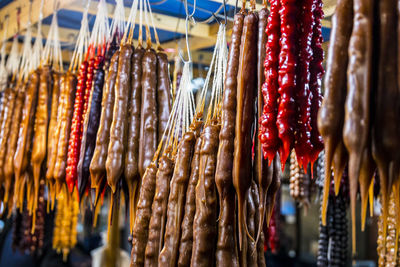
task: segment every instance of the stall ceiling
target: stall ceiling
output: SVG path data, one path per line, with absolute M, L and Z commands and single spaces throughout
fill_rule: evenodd
M 184 38 L 185 26 L 185 15 L 184 0 L 150 0 L 158 34 L 163 47 L 173 50 L 177 46 L 178 40 Z M 197 50 L 208 51 L 214 44 L 218 27 L 216 20 L 212 14 L 216 14 L 218 19 L 222 21 L 224 17 L 223 0 L 196 0 L 196 9 L 194 17 L 197 22 L 195 25 L 191 25 L 189 32 L 190 36 L 191 50 Z M 58 0 L 60 9 L 58 12 L 58 21 L 60 29 L 60 39 L 64 49 L 73 50 L 79 30 L 83 11 L 87 1 L 79 0 Z M 17 30 L 17 10 L 18 8 L 22 11 L 19 16 L 21 21 L 20 38 L 24 35 L 24 26 L 28 20 L 29 14 L 29 0 L 0 0 L 0 22 L 4 21 L 6 14 L 10 17 L 7 33 L 9 43 Z M 334 9 L 336 2 L 335 0 L 324 0 L 327 17 L 323 22 L 323 36 L 325 41 L 328 40 L 330 32 L 330 17 Z M 51 22 L 54 4 L 55 0 L 45 0 L 44 10 L 43 29 L 42 36 L 46 36 Z M 41 0 L 33 0 L 32 7 L 33 12 L 31 18 L 33 26 L 37 25 Z M 89 27 L 93 28 L 98 1 L 92 0 L 89 10 Z M 231 23 L 234 12 L 236 0 L 226 0 L 227 5 L 226 8 L 228 18 Z M 115 0 L 107 0 L 110 21 L 114 10 Z M 128 16 L 133 0 L 124 0 L 126 17 Z M 188 0 L 189 12 L 193 11 L 194 0 Z M 134 38 L 136 39 L 138 35 L 138 27 L 136 27 Z M 4 27 L 1 27 L 0 36 L 3 36 Z M 33 29 L 33 36 L 36 37 L 36 29 Z

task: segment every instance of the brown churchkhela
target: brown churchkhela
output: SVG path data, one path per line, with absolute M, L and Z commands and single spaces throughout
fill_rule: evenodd
M 255 13 L 251 12 L 244 18 L 244 23 L 241 44 L 239 61 L 237 98 L 237 109 L 235 131 L 235 142 L 233 166 L 233 184 L 235 188 L 238 199 L 238 214 L 239 246 L 240 248 L 244 240 L 243 231 L 247 229 L 244 211 L 245 196 L 248 189 L 251 185 L 252 155 L 252 137 L 248 132 L 252 127 L 254 119 L 254 102 L 256 70 L 255 69 L 257 57 L 255 46 L 257 38 L 257 33 L 258 19 Z
M 353 251 L 355 251 L 355 218 L 356 198 L 359 174 L 361 166 L 362 155 L 367 145 L 370 119 L 370 93 L 372 85 L 372 78 L 373 74 L 372 67 L 373 37 L 373 20 L 374 0 L 354 0 L 354 26 L 349 45 L 348 86 L 348 92 L 345 107 L 345 119 L 343 127 L 343 141 L 349 153 L 349 177 L 353 239 Z
M 369 190 L 371 184 L 376 170 L 376 165 L 373 159 L 372 154 L 372 150 L 371 145 L 372 147 L 371 136 L 371 124 L 368 130 L 368 135 L 367 144 L 362 155 L 362 159 L 359 177 L 360 190 L 361 202 L 361 223 L 362 231 L 364 231 L 367 211 L 368 198 Z
M 253 181 L 251 186 L 247 194 L 247 204 L 246 202 L 247 208 L 246 206 L 247 212 L 246 219 L 250 236 L 254 236 L 256 235 L 255 214 L 257 213 L 255 199 L 255 192 L 252 192 L 258 189 L 257 188 L 257 187 L 254 181 Z M 258 265 L 258 253 L 255 240 L 253 240 L 249 237 L 247 237 L 247 265 L 243 265 L 246 266 L 253 267 L 257 267 Z
M 110 138 L 106 163 L 107 180 L 109 185 L 114 193 L 116 189 L 116 186 L 124 170 L 123 168 L 124 160 L 124 145 L 126 144 L 127 134 L 127 127 L 126 116 L 128 104 L 128 97 L 130 89 L 131 62 L 131 58 L 133 51 L 131 44 L 123 44 L 120 49 L 120 55 L 118 65 L 118 73 L 115 84 L 115 96 L 113 116 L 110 132 Z
M 33 128 L 36 109 L 37 95 L 39 80 L 39 75 L 38 71 L 35 71 L 30 74 L 28 82 L 24 105 L 23 108 L 21 121 L 19 129 L 17 145 L 16 150 L 14 156 L 14 171 L 16 183 L 15 182 L 16 191 L 17 193 L 23 180 L 21 177 L 25 171 L 27 164 L 23 166 L 23 160 L 30 148 L 25 144 L 30 143 L 32 136 Z
M 202 144 L 200 152 L 199 175 L 199 180 L 196 189 L 196 209 L 193 227 L 193 246 L 192 251 L 191 266 L 211 266 L 214 264 L 215 256 L 215 244 L 217 232 L 218 207 L 215 180 L 215 174 L 219 139 L 218 137 L 220 129 L 219 125 L 210 124 L 205 127 L 202 133 Z
M 186 199 L 184 215 L 182 220 L 181 231 L 182 231 L 180 239 L 179 250 L 178 266 L 181 267 L 189 266 L 191 260 L 193 241 L 193 222 L 195 214 L 196 207 L 195 200 L 195 189 L 198 182 L 199 176 L 199 161 L 201 145 L 202 141 L 201 137 L 197 137 L 195 145 L 194 152 L 191 163 L 191 171 L 187 188 L 186 195 Z
M 14 109 L 16 98 L 16 91 L 11 87 L 6 88 L 5 92 L 4 93 L 4 97 L 6 101 L 5 103 L 4 112 L 2 123 L 0 130 L 0 185 L 2 185 L 4 181 L 4 170 L 3 172 L 5 158 L 7 147 L 7 143 L 10 131 L 13 111 Z
M 136 205 L 135 201 L 135 197 L 140 178 L 138 167 L 139 140 L 140 136 L 140 122 L 141 100 L 141 96 L 142 92 L 141 87 L 142 65 L 142 58 L 145 51 L 142 47 L 137 47 L 133 53 L 131 67 L 131 92 L 129 97 L 128 118 L 128 136 L 125 156 L 124 173 L 124 177 L 127 183 L 129 189 L 130 223 L 130 232 L 132 232 Z
M 4 169 L 4 177 L 5 181 L 4 186 L 5 193 L 4 198 L 4 202 L 7 202 L 13 182 L 14 168 L 13 162 L 14 156 L 16 150 L 16 146 L 18 138 L 18 131 L 20 124 L 21 116 L 24 102 L 25 94 L 25 83 L 21 80 L 16 87 L 17 93 L 16 97 L 15 104 L 12 114 L 12 121 L 11 121 L 9 137 L 7 139 L 7 151 L 5 156 Z
M 222 101 L 221 128 L 219 136 L 220 141 L 218 151 L 215 179 L 220 201 L 220 212 L 218 224 L 218 236 L 216 252 L 216 266 L 239 266 L 237 250 L 234 237 L 235 221 L 235 194 L 232 177 L 232 166 L 234 149 L 235 129 L 237 76 L 239 65 L 239 61 L 241 38 L 243 28 L 244 16 L 242 13 L 237 13 L 234 18 L 234 24 L 232 32 L 232 39 L 229 52 L 226 72 L 225 85 Z
M 42 162 L 43 162 L 46 156 L 47 150 L 47 134 L 49 118 L 50 105 L 51 101 L 52 81 L 52 74 L 50 66 L 43 66 L 41 70 L 40 77 L 40 82 L 38 92 L 38 98 L 35 121 L 34 126 L 34 140 L 36 140 L 32 143 L 32 147 L 31 164 L 33 169 L 34 189 L 34 198 L 33 209 L 35 212 L 37 205 L 38 201 L 39 189 L 40 186 L 39 181 L 40 179 Z M 32 222 L 32 229 L 36 228 L 35 227 L 35 222 Z
M 169 73 L 169 65 L 167 56 L 164 52 L 160 51 L 157 54 L 157 80 L 158 78 L 157 85 L 157 91 L 158 125 L 158 142 L 160 142 L 167 125 L 169 117 L 171 110 L 171 104 L 172 100 L 171 93 L 171 85 Z
M 4 106 L 6 105 L 5 88 L 0 88 L 3 89 L 0 93 L 0 125 L 1 125 L 3 120 L 4 114 Z M 2 87 L 4 86 L 2 85 L 1 85 Z
M 58 109 L 60 100 L 61 90 L 61 83 L 62 75 L 54 71 L 53 76 L 53 88 L 51 100 L 51 109 L 50 120 L 48 130 L 48 135 L 47 140 L 48 138 L 47 153 L 47 165 L 46 177 L 51 184 L 53 183 L 54 179 L 53 175 L 54 165 L 56 155 L 57 151 L 57 145 L 56 143 L 58 135 L 56 135 L 57 129 L 58 113 Z
M 145 252 L 145 266 L 158 266 L 158 256 L 163 244 L 164 231 L 165 227 L 167 212 L 167 205 L 168 197 L 170 190 L 170 183 L 172 175 L 174 171 L 174 164 L 173 160 L 166 155 L 163 155 L 159 160 L 159 167 L 156 176 L 156 186 L 155 193 L 152 206 L 152 212 L 149 224 L 149 234 Z
M 268 172 L 273 174 L 272 175 L 272 180 L 267 192 L 266 209 L 266 213 L 267 225 L 269 225 L 269 222 L 271 218 L 273 211 L 274 208 L 276 195 L 280 187 L 281 182 L 280 179 L 281 174 L 280 161 L 279 154 L 277 153 L 273 160 L 271 164 L 268 168 Z
M 59 128 L 58 145 L 56 161 L 54 169 L 54 177 L 56 181 L 56 187 L 58 192 L 64 183 L 65 179 L 67 160 L 67 151 L 73 112 L 77 79 L 75 75 L 69 72 L 65 76 L 64 83 L 65 81 L 65 96 L 63 96 L 62 110 L 59 123 Z
M 148 231 L 149 223 L 151 215 L 151 208 L 155 192 L 157 167 L 155 163 L 151 163 L 147 168 L 145 173 L 142 178 L 141 187 L 138 200 L 135 220 L 132 235 L 131 266 L 144 266 L 145 254 L 145 250 L 148 239 Z
M 168 199 L 167 219 L 165 231 L 164 246 L 160 254 L 158 262 L 159 266 L 175 266 L 178 260 L 179 244 L 181 233 L 181 224 L 184 213 L 185 195 L 190 174 L 191 161 L 196 138 L 193 131 L 189 131 L 184 134 L 178 146 L 174 172 L 171 181 L 170 193 Z
M 139 158 L 138 165 L 140 175 L 143 176 L 146 169 L 152 160 L 157 148 L 158 141 L 157 134 L 158 119 L 157 116 L 157 100 L 156 96 L 157 84 L 156 74 L 157 66 L 157 58 L 154 50 L 147 50 L 143 56 L 142 65 L 142 90 L 140 130 Z
M 111 60 L 109 69 L 104 86 L 103 93 L 101 108 L 101 112 L 100 121 L 99 127 L 96 139 L 96 145 L 92 160 L 90 165 L 91 183 L 91 187 L 96 189 L 96 199 L 99 194 L 101 189 L 100 187 L 104 181 L 106 173 L 106 162 L 108 149 L 108 145 L 110 138 L 110 130 L 112 122 L 113 117 L 113 113 L 114 101 L 115 97 L 114 88 L 118 70 L 118 64 L 120 51 L 116 51 L 112 57 Z
M 259 232 L 259 238 L 256 245 L 256 251 L 253 253 L 257 254 L 257 259 L 258 267 L 265 267 L 266 265 L 265 261 L 264 248 L 264 236 L 263 227 L 259 227 L 260 219 L 259 217 L 263 215 L 262 214 L 256 210 L 255 215 L 255 229 L 261 229 L 261 232 Z M 260 191 L 257 184 L 256 183 L 252 183 L 252 190 L 253 198 L 255 205 L 256 209 L 260 204 L 260 198 L 259 193 Z
M 392 188 L 392 183 L 398 179 L 399 161 L 398 157 L 400 144 L 399 135 L 399 124 L 394 122 L 398 121 L 399 103 L 399 96 L 398 71 L 398 47 L 397 38 L 392 38 L 398 34 L 396 26 L 398 23 L 397 12 L 395 8 L 397 1 L 393 0 L 382 0 L 376 2 L 380 5 L 373 10 L 379 10 L 380 25 L 379 32 L 379 63 L 377 89 L 375 98 L 376 104 L 374 122 L 372 152 L 379 171 L 383 219 L 383 237 L 386 237 L 387 221 L 389 205 L 389 200 Z
M 260 214 L 259 219 L 261 220 L 256 224 L 259 225 L 256 233 L 257 235 L 256 241 L 258 241 L 262 232 L 262 229 L 264 222 L 266 207 L 266 199 L 268 188 L 272 179 L 272 172 L 268 172 L 268 161 L 263 156 L 262 149 L 262 145 L 259 138 L 255 138 L 255 149 L 254 169 L 255 179 L 258 185 L 259 195 L 259 205 L 256 205 Z M 262 87 L 265 81 L 264 68 L 264 63 L 266 55 L 266 49 L 265 49 L 267 40 L 266 27 L 267 27 L 269 11 L 264 7 L 258 14 L 259 18 L 258 27 L 258 44 L 257 49 L 258 53 L 257 60 L 257 80 L 258 84 L 257 89 L 257 122 L 262 117 L 264 104 L 262 92 Z M 259 124 L 256 122 L 256 132 L 259 133 Z
M 347 66 L 348 58 L 348 48 L 352 30 L 353 8 L 353 0 L 338 0 L 336 10 L 332 18 L 332 39 L 336 42 L 330 42 L 327 63 L 327 71 L 325 77 L 325 93 L 323 102 L 318 115 L 318 128 L 324 140 L 326 162 L 325 167 L 325 187 L 322 208 L 322 216 L 323 226 L 326 222 L 326 212 L 329 188 L 331 176 L 331 167 L 335 157 L 338 159 L 333 164 L 335 168 L 335 193 L 339 192 L 340 179 L 345 165 L 347 161 L 346 156 L 346 150 L 342 142 L 342 132 L 344 120 L 344 107 L 346 98 L 347 86 L 346 69 L 342 66 Z

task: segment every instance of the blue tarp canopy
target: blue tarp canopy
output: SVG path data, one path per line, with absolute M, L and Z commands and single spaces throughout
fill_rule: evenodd
M 216 23 L 216 19 L 213 15 L 214 12 L 221 21 L 224 19 L 224 10 L 222 1 L 212 0 L 188 0 L 188 9 L 191 14 L 196 3 L 196 8 L 194 16 L 197 23 L 206 23 L 209 25 Z M 185 12 L 184 0 L 150 0 L 153 13 L 156 13 L 178 18 L 174 23 L 184 25 L 186 13 Z M 65 29 L 70 29 L 78 31 L 80 27 L 82 16 L 82 12 L 66 9 L 58 10 L 58 22 L 60 27 Z M 163 43 L 175 40 L 184 37 L 183 32 L 168 31 L 159 29 L 157 31 L 159 36 L 160 42 Z M 232 18 L 235 11 L 235 6 L 231 5 L 226 5 L 226 11 L 228 18 Z M 330 29 L 323 27 L 322 31 L 325 42 L 329 39 Z M 0 9 L 5 7 L 14 1 L 11 0 L 0 0 Z M 62 43 L 63 48 L 74 49 L 75 43 L 71 42 L 69 43 Z M 43 24 L 50 25 L 52 18 L 52 14 L 43 19 Z M 95 15 L 89 15 L 89 27 L 92 28 L 95 20 Z M 127 9 L 131 7 L 133 0 L 124 0 L 124 4 Z M 115 0 L 106 0 L 110 5 L 115 5 Z M 138 33 L 138 27 L 136 27 L 134 38 L 137 39 Z M 203 47 L 202 50 L 213 50 L 209 47 Z M 113 10 L 108 10 L 109 14 L 112 14 Z M 98 0 L 92 0 L 92 2 L 98 2 Z M 170 25 L 172 29 L 176 28 Z M 41 0 L 33 0 L 37 2 Z M 237 2 L 241 4 L 241 0 Z

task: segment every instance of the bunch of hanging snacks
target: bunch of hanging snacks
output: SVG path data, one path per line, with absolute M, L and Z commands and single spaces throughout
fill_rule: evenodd
M 329 174 L 332 165 L 335 175 L 335 193 L 339 192 L 341 172 L 348 163 L 351 202 L 353 251 L 355 253 L 355 223 L 356 201 L 359 184 L 361 200 L 362 231 L 365 224 L 369 191 L 371 190 L 376 169 L 378 170 L 383 214 L 382 230 L 384 240 L 388 229 L 387 222 L 391 192 L 395 191 L 397 196 L 400 189 L 399 169 L 400 151 L 400 143 L 398 137 L 400 133 L 400 128 L 393 124 L 399 114 L 398 71 L 398 33 L 397 29 L 399 13 L 399 2 L 391 0 L 378 1 L 374 0 L 354 0 L 350 1 L 338 1 L 335 14 L 332 19 L 332 36 L 328 53 L 327 72 L 325 79 L 325 95 L 319 115 L 318 126 L 324 139 L 326 163 L 326 169 Z M 322 212 L 322 223 L 326 223 L 325 219 L 329 193 L 330 175 L 327 175 Z M 400 209 L 400 201 L 396 200 L 396 209 Z M 400 220 L 396 225 L 396 229 L 400 229 Z M 371 204 L 374 200 L 370 198 Z

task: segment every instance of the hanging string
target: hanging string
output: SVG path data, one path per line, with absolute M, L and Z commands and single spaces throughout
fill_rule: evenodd
M 146 37 L 147 49 L 150 49 L 152 45 L 151 38 L 149 22 L 148 16 L 147 5 L 145 2 L 143 3 L 144 7 L 144 12 L 145 20 L 146 26 L 145 24 L 146 33 Z M 142 2 L 145 1 L 146 0 L 141 0 Z
M 213 120 L 218 121 L 220 114 L 220 105 L 222 97 L 222 92 L 227 62 L 227 58 L 228 52 L 227 53 L 226 30 L 226 24 L 220 24 L 217 36 L 217 39 L 213 56 L 209 71 L 203 88 L 209 88 L 209 82 L 211 74 L 213 74 L 213 79 L 211 89 L 211 97 L 210 102 L 207 113 L 206 124 L 210 123 Z
M 146 0 L 150 14 L 151 21 L 155 37 L 157 48 L 158 50 L 162 50 L 159 39 L 157 31 L 155 26 L 152 12 L 149 0 Z
M 88 46 L 89 39 L 88 32 L 89 34 L 88 22 L 88 18 L 87 18 L 89 6 L 90 4 L 90 0 L 88 0 L 82 18 L 80 31 L 78 36 L 76 46 L 74 51 L 69 69 L 69 71 L 73 71 L 76 70 L 77 66 L 83 61 L 83 57 L 86 52 L 86 50 Z
M 127 28 L 130 21 L 129 18 L 127 24 L 126 22 L 125 24 L 125 10 L 123 2 L 123 0 L 116 0 L 116 4 L 113 16 L 113 19 L 110 27 L 109 40 L 109 45 L 112 41 L 112 39 L 118 32 L 117 38 L 119 42 L 122 38 L 122 35 L 125 31 L 126 27 Z M 128 17 L 130 18 L 131 16 Z
M 43 12 L 44 0 L 41 0 L 41 4 L 40 7 L 38 24 L 37 29 L 37 33 L 35 41 L 32 50 L 32 58 L 30 61 L 30 65 L 29 67 L 30 71 L 36 69 L 40 65 L 42 50 L 43 52 L 43 42 L 41 29 L 42 29 Z
M 139 31 L 139 46 L 142 46 L 143 39 L 142 26 L 142 0 L 140 0 L 140 16 Z
M 132 42 L 135 25 L 135 20 L 138 7 L 138 0 L 134 0 L 132 5 L 128 19 L 127 25 L 126 26 L 126 30 L 123 38 L 124 42 L 129 41 L 127 42 Z M 129 31 L 129 36 L 127 41 L 127 35 Z M 139 30 L 140 32 L 140 29 Z
M 22 56 L 20 65 L 19 78 L 17 78 L 21 81 L 28 76 L 29 70 L 29 63 L 32 52 L 31 42 L 32 36 L 31 24 L 29 20 L 28 19 L 28 23 L 24 41 L 23 46 Z
M 263 4 L 264 8 L 267 8 L 267 0 L 263 0 Z
M 242 8 L 240 12 L 245 12 L 246 8 L 246 4 L 247 0 L 243 0 L 242 3 Z
M 50 28 L 47 39 L 42 56 L 42 63 L 48 65 L 52 65 L 57 69 L 62 72 L 63 71 L 62 56 L 61 47 L 59 39 L 58 21 L 57 12 L 57 3 L 55 3 L 54 8 L 52 21 L 50 27 Z
M 107 8 L 105 0 L 100 0 L 96 17 L 89 43 L 90 43 L 91 49 L 89 52 L 90 53 L 89 57 L 94 57 L 96 53 L 96 49 L 97 47 L 97 52 L 98 54 L 102 54 L 105 50 L 101 48 L 106 45 L 105 44 L 109 37 L 108 35 L 110 30 L 109 29 L 107 10 Z
M 189 1 L 185 0 L 185 11 L 186 15 L 185 24 L 185 33 L 186 45 L 188 57 L 188 61 L 185 61 L 181 52 L 180 50 L 179 54 L 181 58 L 182 60 L 182 61 L 186 63 L 186 62 L 191 63 L 192 61 L 189 45 L 189 39 L 188 35 L 189 21 L 190 20 L 195 24 L 196 22 L 193 16 L 195 14 L 196 8 L 196 0 L 194 0 L 194 4 L 192 13 L 190 14 L 189 15 L 188 6 L 188 2 Z
M 155 161 L 159 157 L 160 153 L 166 154 L 170 157 L 174 157 L 176 155 L 177 149 L 178 144 L 181 137 L 190 129 L 190 125 L 193 120 L 194 116 L 194 99 L 192 90 L 190 85 L 191 83 L 191 67 L 190 63 L 185 63 L 183 67 L 182 75 L 182 79 L 179 88 L 177 92 L 176 98 L 174 103 L 164 132 L 153 159 Z
M 7 72 L 13 76 L 12 79 L 13 80 L 14 80 L 18 70 L 20 62 L 20 57 L 18 49 L 18 37 L 16 34 L 13 38 L 13 41 L 11 49 L 6 65 Z
M 2 41 L 2 45 L 0 51 L 0 58 L 1 56 L 0 63 L 0 92 L 3 92 L 7 84 L 7 77 L 8 75 L 6 67 L 6 49 L 7 33 L 9 20 L 9 16 L 7 15 L 5 18 L 4 25 L 4 29 Z
M 256 7 L 256 1 L 254 0 L 250 0 L 250 2 L 251 10 L 254 11 Z

